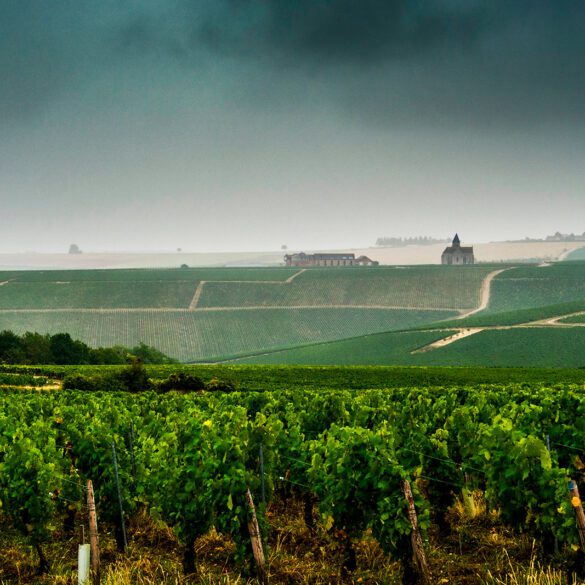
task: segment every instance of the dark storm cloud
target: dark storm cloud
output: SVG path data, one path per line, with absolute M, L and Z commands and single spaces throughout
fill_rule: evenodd
M 235 69 L 242 72 L 238 81 L 242 95 L 249 92 L 262 108 L 270 105 L 275 86 L 285 92 L 308 81 L 307 100 L 312 90 L 321 101 L 332 101 L 360 117 L 403 119 L 439 117 L 455 123 L 477 117 L 490 120 L 494 116 L 505 123 L 516 118 L 583 117 L 585 90 L 585 2 L 579 0 L 327 0 L 63 0 L 4 0 L 0 5 L 0 117 L 18 119 L 34 113 L 114 66 L 153 76 L 154 60 L 169 59 L 169 67 L 186 68 L 194 78 L 205 75 L 206 66 L 214 68 L 214 80 L 233 77 Z
M 488 12 L 478 4 L 472 1 L 461 6 L 455 6 L 448 3 L 421 3 L 408 0 L 332 0 L 328 1 L 300 0 L 294 2 L 282 0 L 236 2 L 229 0 L 223 3 L 224 9 L 201 28 L 201 38 L 215 47 L 254 49 L 259 52 L 284 56 L 292 60 L 360 62 L 408 56 L 421 53 L 441 45 L 464 45 L 474 40 L 485 25 Z
M 140 52 L 161 51 L 188 65 L 218 59 L 260 68 L 263 73 L 250 77 L 251 90 L 263 106 L 273 96 L 272 89 L 279 83 L 318 82 L 319 97 L 340 104 L 357 116 L 412 121 L 414 117 L 425 123 L 437 118 L 448 124 L 481 120 L 488 123 L 542 122 L 552 118 L 584 118 L 585 87 L 585 3 L 580 0 L 520 0 L 513 2 L 498 0 L 437 0 L 425 2 L 406 0 L 177 0 L 163 11 L 139 14 L 120 34 L 121 46 Z

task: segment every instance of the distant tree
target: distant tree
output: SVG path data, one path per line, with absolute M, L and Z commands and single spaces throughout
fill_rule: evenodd
M 11 331 L 5 330 L 0 333 L 0 361 L 7 363 L 17 363 L 21 361 L 23 357 L 22 352 L 21 339 Z
M 90 356 L 90 363 L 98 365 L 114 365 L 118 364 L 120 365 L 128 363 L 128 356 L 130 352 L 128 348 L 117 345 L 119 346 L 107 347 L 102 347 L 95 349 L 91 349 Z
M 180 268 L 183 269 L 187 269 L 190 267 L 186 264 L 184 263 L 182 264 L 181 264 Z
M 82 252 L 78 245 L 76 244 L 71 244 L 69 248 L 69 254 L 81 254 Z
M 90 347 L 80 341 L 73 340 L 68 333 L 59 333 L 50 337 L 50 350 L 53 363 L 62 365 L 75 364 L 85 364 L 89 363 L 90 351 Z
M 170 358 L 157 349 L 141 342 L 138 346 L 133 347 L 130 351 L 133 357 L 137 358 L 141 362 L 145 364 L 154 364 L 177 363 L 171 358 Z
M 31 364 L 47 364 L 51 363 L 52 359 L 50 339 L 50 335 L 45 335 L 33 332 L 26 332 L 21 338 L 21 344 L 23 356 L 24 357 L 23 362 Z
M 281 250 L 285 251 L 288 250 L 288 246 L 286 244 L 282 244 L 284 245 L 281 245 Z

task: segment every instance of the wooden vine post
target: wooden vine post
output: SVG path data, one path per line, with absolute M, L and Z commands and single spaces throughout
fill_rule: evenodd
M 412 547 L 417 568 L 423 584 L 427 585 L 431 584 L 430 573 L 424 550 L 423 543 L 418 524 L 417 516 L 410 484 L 409 480 L 403 480 L 403 489 L 408 505 L 408 510 L 409 518 L 412 528 L 411 537 Z
M 90 551 L 91 563 L 92 581 L 92 585 L 100 585 L 100 569 L 99 546 L 97 524 L 97 519 L 94 495 L 92 480 L 87 480 L 87 502 L 89 517 L 89 529 Z
M 268 585 L 268 576 L 265 565 L 265 560 L 260 531 L 255 509 L 251 493 L 248 487 L 246 491 L 246 499 L 249 510 L 249 515 L 248 528 L 250 536 L 253 553 L 257 568 L 259 582 L 263 585 Z
M 585 515 L 579 493 L 579 491 L 576 481 L 570 480 L 568 484 L 568 487 L 571 499 L 571 503 L 574 509 L 577 523 L 578 531 L 582 549 L 585 553 Z

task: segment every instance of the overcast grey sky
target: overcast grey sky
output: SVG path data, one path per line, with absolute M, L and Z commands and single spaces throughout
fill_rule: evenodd
M 305 249 L 371 245 L 378 236 L 452 235 L 457 230 L 466 243 L 544 235 L 556 231 L 583 233 L 585 222 L 585 1 L 573 0 L 83 0 L 0 0 L 0 252 L 65 251 L 73 241 L 86 251 L 173 250 L 179 247 L 191 251 L 276 249 L 282 244 Z

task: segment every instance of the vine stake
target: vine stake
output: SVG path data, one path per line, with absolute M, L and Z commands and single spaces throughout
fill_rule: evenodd
M 431 583 L 429 570 L 423 545 L 422 539 L 418 525 L 418 521 L 410 484 L 408 480 L 403 480 L 403 487 L 404 492 L 408 505 L 409 518 L 412 528 L 411 537 L 412 547 L 417 567 L 423 584 L 427 585 Z
M 246 499 L 249 509 L 250 518 L 248 522 L 248 528 L 250 535 L 253 553 L 257 568 L 259 582 L 263 585 L 268 585 L 268 577 L 265 566 L 265 560 L 258 521 L 251 493 L 248 487 L 246 491 Z
M 585 515 L 581 501 L 577 484 L 574 480 L 570 480 L 568 484 L 569 491 L 571 498 L 571 503 L 575 511 L 575 513 L 581 546 L 585 553 Z
M 92 481 L 88 479 L 87 484 L 87 500 L 89 515 L 89 530 L 90 548 L 92 577 L 92 585 L 100 585 L 100 569 L 99 546 L 97 524 L 97 519 Z

